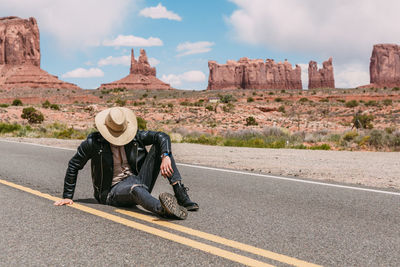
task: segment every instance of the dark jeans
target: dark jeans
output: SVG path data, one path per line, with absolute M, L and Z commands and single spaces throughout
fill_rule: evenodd
M 138 175 L 136 176 L 129 176 L 117 184 L 112 187 L 106 201 L 108 205 L 123 207 L 130 207 L 138 204 L 147 210 L 159 214 L 162 208 L 159 200 L 151 195 L 152 190 L 159 174 L 161 162 L 161 152 L 153 145 L 148 154 L 144 162 Z M 173 175 L 167 178 L 171 184 L 181 180 L 181 176 L 176 166 L 175 160 L 171 154 L 170 158 L 172 167 L 174 171 Z

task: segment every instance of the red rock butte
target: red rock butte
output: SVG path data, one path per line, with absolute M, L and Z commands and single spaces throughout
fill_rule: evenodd
M 130 73 L 125 77 L 119 80 L 110 83 L 102 84 L 99 89 L 104 89 L 102 88 L 111 89 L 117 88 L 136 89 L 145 89 L 156 90 L 161 89 L 163 90 L 168 89 L 172 89 L 170 85 L 156 78 L 156 69 L 149 64 L 145 50 L 143 49 L 140 50 L 140 55 L 137 61 L 134 57 L 134 51 L 132 48 L 131 53 L 131 60 Z
M 374 44 L 370 62 L 370 80 L 371 86 L 376 87 L 400 87 L 400 46 L 395 44 Z
M 318 69 L 317 62 L 313 61 L 309 61 L 308 74 L 309 79 L 308 84 L 308 89 L 325 88 L 335 89 L 334 74 L 332 62 L 332 57 L 328 60 L 323 62 L 323 67 L 322 69 Z
M 208 90 L 229 89 L 302 89 L 301 74 L 301 69 L 298 65 L 293 69 L 291 64 L 286 60 L 283 62 L 276 63 L 271 59 L 267 59 L 265 62 L 261 59 L 254 59 L 254 60 L 244 57 L 238 61 L 228 60 L 226 64 L 219 64 L 215 61 L 208 61 L 209 73 Z
M 0 88 L 8 90 L 28 88 L 43 88 L 72 89 L 80 89 L 77 85 L 59 80 L 58 77 L 50 74 L 40 68 L 40 38 L 38 26 L 35 18 L 23 19 L 16 17 L 4 17 L 0 19 Z

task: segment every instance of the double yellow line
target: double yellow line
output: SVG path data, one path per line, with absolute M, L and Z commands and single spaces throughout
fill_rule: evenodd
M 267 263 L 244 256 L 213 246 L 193 240 L 189 238 L 178 235 L 130 220 L 105 212 L 75 203 L 69 206 L 85 212 L 138 230 L 169 240 L 218 256 L 223 258 L 249 266 L 274 266 Z M 156 219 L 152 217 L 135 212 L 125 210 L 117 209 L 116 212 L 147 222 L 200 238 L 247 252 L 267 258 L 271 260 L 277 261 L 295 266 L 308 266 L 313 267 L 320 266 L 283 255 L 242 243 L 193 229 L 166 221 Z M 56 201 L 60 199 L 45 193 L 7 181 L 0 179 L 0 183 L 49 200 Z

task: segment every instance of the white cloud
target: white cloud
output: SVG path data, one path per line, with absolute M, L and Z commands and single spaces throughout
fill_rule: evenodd
M 1 7 L 0 16 L 6 16 L 11 14 L 25 18 L 33 16 L 37 19 L 40 31 L 48 33 L 53 36 L 63 48 L 75 49 L 97 44 L 107 36 L 123 26 L 124 20 L 130 12 L 135 9 L 135 5 L 138 0 L 116 0 L 112 1 L 106 0 L 87 0 L 83 1 L 79 0 L 60 1 L 48 0 L 25 1 L 5 0 L 1 0 Z
M 106 46 L 114 46 L 119 47 L 121 46 L 138 47 L 163 46 L 163 41 L 158 38 L 153 37 L 149 37 L 148 39 L 131 35 L 118 35 L 115 39 L 111 40 L 107 40 L 103 41 L 103 45 Z
M 145 17 L 149 17 L 153 19 L 163 19 L 163 18 L 171 20 L 181 21 L 182 19 L 179 15 L 173 12 L 168 10 L 160 3 L 157 6 L 153 7 L 148 7 L 141 10 L 139 14 Z
M 201 42 L 190 42 L 180 43 L 177 47 L 177 51 L 182 53 L 178 54 L 178 56 L 182 56 L 194 54 L 205 53 L 211 51 L 211 46 L 215 45 L 214 44 L 213 42 L 203 41 L 199 41 Z
M 309 57 L 314 60 L 326 60 L 329 56 L 333 56 L 335 72 L 343 79 L 349 79 L 336 84 L 354 84 L 354 80 L 365 80 L 364 71 L 368 66 L 373 44 L 380 43 L 400 43 L 400 27 L 398 27 L 398 10 L 400 10 L 400 2 L 396 0 L 387 0 L 383 2 L 372 0 L 335 1 L 299 0 L 255 0 L 251 1 L 243 0 L 231 0 L 238 7 L 227 20 L 228 24 L 232 26 L 234 37 L 241 42 L 263 46 L 271 50 L 293 53 L 300 53 Z M 351 75 L 343 75 L 346 70 L 351 71 Z M 353 69 L 357 66 L 365 65 L 365 67 Z
M 150 65 L 154 67 L 155 66 L 159 64 L 161 62 L 155 58 L 149 58 L 148 60 Z
M 296 65 L 299 65 L 301 68 L 301 77 L 303 89 L 309 88 L 308 87 L 308 64 L 302 63 Z
M 122 56 L 118 57 L 108 56 L 108 57 L 101 59 L 98 62 L 98 66 L 99 66 L 114 65 L 112 66 L 119 65 L 130 66 L 130 62 L 131 58 L 130 56 Z
M 85 68 L 77 68 L 77 69 L 70 71 L 62 75 L 62 78 L 87 78 L 98 77 L 102 77 L 104 76 L 104 72 L 101 69 L 97 68 L 83 69 Z
M 97 64 L 99 66 L 114 65 L 112 66 L 121 65 L 126 66 L 130 66 L 131 62 L 131 56 L 129 55 L 125 55 L 127 56 L 123 56 L 117 57 L 109 56 L 105 58 L 99 60 Z M 161 62 L 155 58 L 149 58 L 148 60 L 150 65 L 153 66 L 155 66 L 159 64 Z
M 177 74 L 162 75 L 161 80 L 167 83 L 171 84 L 171 86 L 178 86 L 182 85 L 183 82 L 192 82 L 196 83 L 198 82 L 202 82 L 206 80 L 206 76 L 203 72 L 192 70 L 194 71 L 189 71 L 182 74 L 175 75 Z
M 343 66 L 339 66 L 334 72 L 335 78 L 335 87 L 340 88 L 354 88 L 358 86 L 363 85 L 369 84 L 370 80 L 368 66 L 363 65 L 359 64 L 347 64 Z

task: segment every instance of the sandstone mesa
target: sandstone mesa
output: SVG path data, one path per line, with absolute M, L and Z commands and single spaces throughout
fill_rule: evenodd
M 400 46 L 393 44 L 377 44 L 374 45 L 370 62 L 370 83 L 377 87 L 400 87 Z
M 215 61 L 208 61 L 209 72 L 208 90 L 223 89 L 302 89 L 301 74 L 301 68 L 297 64 L 294 69 L 288 61 L 276 63 L 273 59 L 267 59 L 265 62 L 261 59 L 249 59 L 245 57 L 238 61 L 228 60 L 226 64 L 219 64 Z
M 170 85 L 156 78 L 156 69 L 149 64 L 146 53 L 144 49 L 140 49 L 140 55 L 137 61 L 134 57 L 134 51 L 132 48 L 131 53 L 131 60 L 130 73 L 125 77 L 119 80 L 109 83 L 101 84 L 100 89 L 106 88 L 109 89 L 119 88 L 134 89 L 148 89 L 153 90 L 160 89 L 164 90 L 167 89 L 172 89 Z
M 58 79 L 58 77 L 50 74 L 40 68 L 40 36 L 38 26 L 35 18 L 23 19 L 16 17 L 4 17 L 0 19 L 0 88 L 7 90 L 29 88 L 47 88 L 70 89 L 80 89 L 79 87 L 71 83 L 64 82 Z
M 335 87 L 334 74 L 332 63 L 332 57 L 325 61 L 324 60 L 323 65 L 322 69 L 318 69 L 317 62 L 313 61 L 309 61 L 308 74 L 308 89 L 325 88 L 334 89 Z

